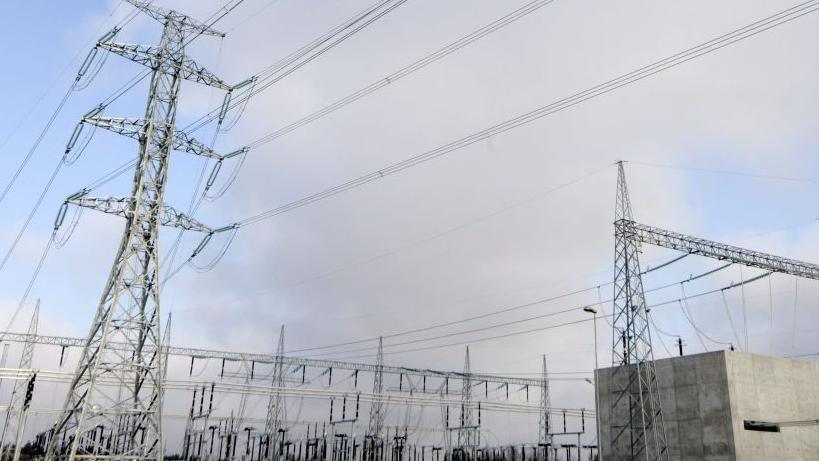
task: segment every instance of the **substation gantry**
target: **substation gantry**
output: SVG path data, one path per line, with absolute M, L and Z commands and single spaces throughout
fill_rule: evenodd
M 618 174 L 615 221 L 615 247 L 612 364 L 615 368 L 611 377 L 613 395 L 609 430 L 611 437 L 610 451 L 606 459 L 625 460 L 669 460 L 668 447 L 653 355 L 649 314 L 647 310 L 639 260 L 641 245 L 646 244 L 752 267 L 775 273 L 781 273 L 819 281 L 819 265 L 716 242 L 634 222 L 622 161 L 618 163 Z

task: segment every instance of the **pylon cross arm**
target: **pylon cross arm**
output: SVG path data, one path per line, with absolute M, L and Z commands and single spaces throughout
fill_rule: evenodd
M 145 135 L 146 123 L 145 119 L 137 118 L 90 117 L 84 117 L 82 121 L 96 127 L 102 128 L 112 132 L 138 140 L 143 140 Z M 174 131 L 171 142 L 174 150 L 182 151 L 196 155 L 219 160 L 224 160 L 225 156 L 217 152 L 186 133 L 181 131 Z M 155 147 L 160 147 L 158 144 L 162 142 L 160 137 L 153 137 L 154 141 Z
M 97 44 L 103 49 L 145 66 L 153 69 L 157 69 L 162 58 L 162 48 L 158 47 L 138 44 L 126 44 L 102 41 Z M 184 58 L 176 62 L 169 68 L 174 69 L 178 66 L 181 77 L 187 80 L 225 90 L 229 90 L 232 87 L 207 69 L 191 59 L 182 57 Z
M 130 4 L 139 9 L 144 13 L 163 24 L 170 20 L 176 22 L 180 28 L 188 32 L 195 32 L 204 35 L 208 35 L 220 37 L 225 37 L 224 33 L 214 29 L 207 25 L 188 16 L 173 10 L 167 10 L 150 4 L 150 1 L 140 0 L 127 0 Z
M 135 202 L 134 198 L 130 197 L 122 198 L 114 197 L 98 198 L 81 196 L 68 199 L 68 203 L 106 213 L 128 218 L 134 215 Z M 162 205 L 158 210 L 158 220 L 161 225 L 176 228 L 207 233 L 211 233 L 212 229 L 189 216 L 179 211 L 168 205 Z M 153 203 L 148 203 L 143 205 L 149 209 L 156 207 Z
M 634 241 L 707 257 L 715 259 L 758 268 L 769 271 L 798 276 L 815 280 L 819 278 L 819 265 L 812 263 L 782 257 L 775 255 L 742 248 L 642 224 L 624 218 L 614 224 L 627 236 Z

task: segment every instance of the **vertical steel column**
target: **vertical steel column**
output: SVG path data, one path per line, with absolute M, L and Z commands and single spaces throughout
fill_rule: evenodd
M 649 324 L 639 262 L 640 245 L 627 224 L 632 220 L 632 212 L 623 165 L 619 161 L 616 203 L 615 242 L 613 336 L 613 370 L 610 382 L 613 395 L 610 417 L 611 455 L 613 459 L 646 460 L 667 460 L 668 456 L 665 432 L 654 363 Z

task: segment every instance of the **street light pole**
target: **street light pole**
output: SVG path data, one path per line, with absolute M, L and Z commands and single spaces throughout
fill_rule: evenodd
M 600 431 L 600 417 L 601 419 L 599 408 L 597 371 L 599 366 L 598 361 L 597 321 L 597 315 L 598 311 L 594 307 L 588 306 L 583 308 L 584 312 L 591 313 L 593 316 L 594 344 L 594 348 L 595 366 L 593 375 L 594 381 L 595 418 L 596 436 L 598 448 L 598 457 L 600 461 L 602 461 L 602 457 L 600 448 L 601 444 Z

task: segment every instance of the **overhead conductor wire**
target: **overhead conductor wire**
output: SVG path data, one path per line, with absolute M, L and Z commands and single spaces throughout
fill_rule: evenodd
M 602 95 L 713 52 L 816 11 L 819 7 L 819 1 L 813 0 L 788 9 L 660 60 L 590 88 L 518 116 L 434 149 L 430 150 L 300 199 L 247 217 L 236 222 L 241 226 L 254 224 L 278 215 L 313 203 L 383 178 L 510 130 Z

